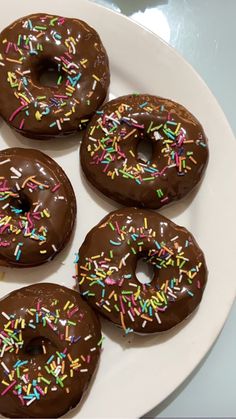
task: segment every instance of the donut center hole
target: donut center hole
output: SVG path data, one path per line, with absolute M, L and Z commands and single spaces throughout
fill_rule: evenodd
M 12 199 L 11 197 L 10 203 L 11 211 L 20 214 L 25 214 L 29 212 L 31 208 L 31 203 L 28 197 L 23 193 L 19 193 L 19 197 L 17 198 L 13 197 Z
M 61 70 L 61 67 L 59 63 L 57 64 L 53 61 L 49 59 L 43 59 L 37 66 L 36 73 L 36 77 L 40 86 L 48 87 L 52 87 L 56 88 L 60 86 L 62 82 L 63 78 L 63 74 Z
M 48 348 L 51 344 L 50 340 L 47 339 L 43 337 L 38 337 L 30 340 L 27 344 L 25 348 L 25 352 L 28 356 L 32 357 L 41 355 L 46 354 L 47 354 L 47 350 Z
M 153 156 L 153 147 L 152 143 L 149 138 L 145 137 L 140 140 L 137 146 L 136 155 L 137 153 L 138 160 L 143 161 L 141 162 L 147 163 L 151 161 Z
M 147 284 L 151 283 L 154 277 L 154 269 L 152 265 L 146 261 L 144 257 L 138 259 L 135 272 L 137 280 L 142 284 Z

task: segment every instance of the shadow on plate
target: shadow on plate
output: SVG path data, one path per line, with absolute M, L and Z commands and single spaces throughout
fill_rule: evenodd
M 160 404 L 144 415 L 139 419 L 150 419 L 155 417 L 159 415 L 180 395 L 191 382 L 194 378 L 195 376 L 200 370 L 207 361 L 214 347 L 218 340 L 220 335 L 219 335 L 214 343 L 203 359 L 202 359 L 198 365 L 192 372 L 177 389 L 176 389 L 164 400 Z
M 85 403 L 89 396 L 93 386 L 94 382 L 96 379 L 100 365 L 100 359 L 102 358 L 99 358 L 98 364 L 96 369 L 89 384 L 89 386 L 83 395 L 80 402 L 79 403 L 75 408 L 69 411 L 64 415 L 61 417 L 66 418 L 75 418 L 79 415 L 80 411 L 81 410 L 84 403 Z M 102 357 L 102 353 L 101 351 L 101 355 Z
M 183 321 L 173 328 L 168 331 L 152 334 L 147 334 L 143 335 L 139 334 L 129 334 L 124 337 L 123 331 L 121 328 L 113 324 L 108 320 L 104 318 L 101 318 L 102 330 L 107 337 L 121 346 L 123 350 L 128 350 L 129 348 L 133 348 L 150 347 L 150 346 L 162 344 L 171 339 L 180 332 L 183 327 L 186 327 L 196 313 L 198 308 Z
M 51 261 L 45 263 L 41 265 L 29 268 L 2 268 L 2 281 L 7 283 L 11 283 L 24 286 L 31 285 L 35 283 L 41 282 L 48 279 L 48 282 L 50 282 L 50 277 L 56 272 L 60 270 L 62 265 L 64 265 L 66 259 L 71 256 L 71 265 L 73 268 L 73 258 L 71 249 L 76 229 L 76 225 L 69 242 L 63 250 Z
M 162 5 L 168 4 L 168 0 L 145 0 L 147 1 L 139 0 L 132 1 L 122 0 L 114 0 L 114 4 L 121 10 L 121 12 L 127 15 L 130 15 L 136 12 L 145 10 L 149 7 L 156 7 Z
M 80 164 L 80 174 L 82 183 L 84 187 L 93 200 L 103 209 L 108 213 L 117 209 L 122 208 L 123 205 L 118 203 L 105 195 L 97 189 L 89 182 L 84 174 Z M 162 215 L 168 218 L 172 219 L 182 214 L 191 204 L 194 201 L 195 197 L 199 191 L 202 181 L 200 184 L 184 198 L 182 200 L 173 202 L 173 203 L 158 210 Z
M 64 137 L 57 139 L 56 138 L 48 140 L 36 140 L 24 137 L 11 128 L 2 120 L 0 122 L 1 136 L 6 146 L 5 148 L 10 147 L 34 148 L 46 153 L 50 154 L 51 157 L 59 157 L 67 154 L 73 151 L 77 150 L 82 134 L 78 132 L 78 134 L 72 136 Z

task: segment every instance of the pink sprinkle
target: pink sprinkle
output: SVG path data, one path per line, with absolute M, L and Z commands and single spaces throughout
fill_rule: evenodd
M 117 232 L 120 234 L 121 234 L 121 233 L 118 222 L 116 221 L 115 223 Z
M 161 202 L 161 203 L 166 202 L 170 199 L 167 197 L 166 197 L 162 199 Z
M 176 164 L 178 167 L 179 163 L 179 157 L 177 153 L 175 153 L 175 158 Z
M 64 95 L 54 95 L 55 98 L 59 98 L 68 99 L 68 97 Z
M 71 318 L 75 313 L 79 311 L 79 309 L 80 308 L 76 307 L 74 309 L 67 313 L 68 317 Z
M 12 114 L 9 119 L 10 122 L 14 120 L 14 119 L 17 115 L 19 113 L 27 106 L 27 104 L 25 101 L 24 104 L 15 110 Z
M 6 389 L 5 388 L 1 394 L 1 396 L 3 396 L 16 384 L 16 380 L 14 380 Z
M 51 191 L 54 192 L 55 192 L 60 188 L 61 184 L 56 184 L 58 185 L 55 185 Z
M 23 118 L 20 124 L 19 129 L 22 129 L 24 125 L 25 121 L 25 119 Z
M 125 309 L 122 301 L 122 297 L 120 296 L 119 295 L 120 302 L 120 306 L 123 314 L 125 314 Z
M 5 242 L 0 242 L 0 247 L 7 247 L 11 245 L 11 243 L 9 242 L 3 241 Z
M 197 282 L 197 288 L 200 289 L 201 288 L 201 284 L 199 280 Z
M 23 397 L 24 396 L 18 395 L 18 397 L 20 400 L 23 406 L 25 405 L 25 403 Z
M 27 219 L 29 223 L 29 228 L 33 228 L 34 225 L 30 217 L 30 213 L 27 213 Z
M 115 285 L 116 283 L 116 281 L 109 277 L 107 278 L 106 278 L 104 282 L 108 285 Z
M 132 302 L 134 306 L 137 306 L 137 304 L 135 300 L 134 296 L 132 293 L 131 298 Z M 134 314 L 133 311 L 132 314 Z M 132 308 L 131 307 L 131 309 L 132 309 Z
M 8 53 L 10 48 L 12 44 L 11 42 L 8 42 L 5 52 L 7 54 Z
M 91 359 L 91 355 L 88 355 L 87 358 L 87 360 L 86 360 L 89 365 Z
M 40 394 L 44 396 L 45 394 L 42 389 L 38 386 L 36 386 L 36 388 L 39 392 Z

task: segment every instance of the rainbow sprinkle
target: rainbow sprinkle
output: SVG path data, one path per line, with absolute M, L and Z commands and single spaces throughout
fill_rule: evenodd
M 81 42 L 88 41 L 87 35 L 88 29 L 85 24 L 77 20 L 77 29 L 69 31 L 70 19 L 55 16 L 43 15 L 35 15 L 20 21 L 15 26 L 16 34 L 12 31 L 8 32 L 8 38 L 1 38 L 0 57 L 0 67 L 3 72 L 5 67 L 11 70 L 6 73 L 7 82 L 15 102 L 19 102 L 17 106 L 8 117 L 9 123 L 13 124 L 17 129 L 26 131 L 30 128 L 36 130 L 43 127 L 47 129 L 47 133 L 60 134 L 61 132 L 72 131 L 71 124 L 77 124 L 76 128 L 81 129 L 87 124 L 88 118 L 83 115 L 88 115 L 94 110 L 90 103 L 94 94 L 97 100 L 101 91 L 101 86 L 106 83 L 103 78 L 104 74 L 99 74 L 104 70 L 97 68 L 97 74 L 90 75 L 91 60 L 97 60 L 100 54 L 104 55 L 103 49 L 100 51 L 95 39 L 88 49 L 85 57 L 81 50 Z M 39 58 L 42 57 L 42 63 L 48 61 L 47 45 L 54 46 L 55 51 L 51 53 L 50 64 L 58 75 L 57 88 L 52 89 L 46 86 L 43 92 L 35 85 L 42 87 L 36 75 L 40 64 Z
M 86 149 L 91 169 L 87 169 L 103 175 L 105 181 L 105 177 L 113 181 L 118 178 L 132 182 L 134 188 L 144 185 L 153 189 L 153 201 L 157 201 L 159 207 L 169 202 L 171 198 L 166 182 L 161 180 L 167 175 L 175 179 L 177 174 L 178 183 L 182 176 L 187 177 L 191 171 L 202 171 L 202 163 L 198 162 L 195 154 L 200 152 L 206 154 L 207 159 L 206 141 L 203 131 L 196 126 L 190 135 L 189 125 L 179 111 L 179 116 L 175 111 L 169 112 L 162 103 L 164 99 L 149 100 L 142 103 L 143 95 L 134 94 L 135 106 L 131 105 L 133 97 L 127 97 L 127 104 L 125 101 L 126 97 L 122 98 L 124 102 L 117 100 L 112 101 L 105 105 L 103 110 L 98 111 L 96 120 L 89 127 L 85 139 Z M 138 156 L 137 146 L 141 140 L 149 139 L 153 142 L 155 158 L 145 161 Z M 192 126 L 197 125 L 192 121 Z
M 57 391 L 58 388 L 63 389 L 66 393 L 70 393 L 70 388 L 67 381 L 78 374 L 83 374 L 88 372 L 92 354 L 98 348 L 92 346 L 90 349 L 90 354 L 83 355 L 76 351 L 76 357 L 72 357 L 70 350 L 74 352 L 73 344 L 78 343 L 81 339 L 86 342 L 92 338 L 91 334 L 84 337 L 77 334 L 80 329 L 79 323 L 83 321 L 84 314 L 80 311 L 79 307 L 70 301 L 65 304 L 64 308 L 60 308 L 59 300 L 53 300 L 50 309 L 44 306 L 42 302 L 38 301 L 33 307 L 27 309 L 23 316 L 18 317 L 16 313 L 1 313 L 5 327 L 0 332 L 0 363 L 3 373 L 2 385 L 3 389 L 0 394 L 0 396 L 4 396 L 9 392 L 19 399 L 19 403 L 23 406 L 28 406 L 46 396 L 52 391 Z M 65 348 L 60 350 L 55 350 L 55 347 L 42 343 L 43 355 L 45 361 L 44 365 L 40 366 L 35 371 L 35 364 L 32 370 L 32 364 L 25 355 L 24 350 L 24 333 L 31 329 L 35 332 L 33 336 L 37 336 L 37 328 L 42 335 L 42 329 L 48 329 L 55 334 Z M 102 345 L 102 338 L 98 344 L 98 346 Z
M 125 225 L 118 225 L 119 217 L 109 218 L 109 223 L 103 223 L 103 237 L 110 237 L 109 244 L 104 244 L 104 252 L 94 255 L 88 254 L 90 249 L 86 250 L 87 254 L 83 254 L 83 245 L 79 253 L 78 270 L 78 279 L 81 295 L 92 302 L 103 314 L 107 314 L 116 312 L 119 317 L 119 321 L 126 334 L 132 332 L 134 328 L 126 326 L 125 317 L 129 316 L 129 323 L 141 323 L 144 331 L 147 323 L 153 322 L 162 323 L 162 317 L 178 299 L 194 298 L 196 283 L 199 290 L 203 285 L 198 274 L 202 266 L 202 258 L 196 256 L 191 259 L 186 255 L 194 244 L 189 239 L 184 241 L 177 234 L 166 241 L 157 239 L 161 234 L 148 226 L 148 220 L 145 216 L 140 227 L 136 227 L 132 221 L 132 216 L 127 216 Z M 142 284 L 138 281 L 132 267 L 134 259 L 140 256 L 144 254 L 146 262 L 153 266 L 155 273 L 160 279 L 155 279 L 154 284 Z M 91 243 L 99 242 L 99 237 L 93 236 Z M 165 229 L 165 221 L 159 227 Z M 119 245 L 124 250 L 120 254 Z

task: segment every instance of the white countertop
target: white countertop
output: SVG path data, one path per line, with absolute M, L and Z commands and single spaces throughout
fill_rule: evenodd
M 234 94 L 236 90 L 236 57 L 235 53 L 236 27 L 235 23 L 236 9 L 236 0 L 107 0 L 93 0 L 128 16 L 139 22 L 153 31 L 174 47 L 191 63 L 208 85 L 222 107 L 235 133 L 236 133 L 236 124 L 234 100 Z M 161 417 L 165 418 L 184 417 L 227 417 L 236 418 L 236 402 L 235 398 L 236 378 L 236 303 L 233 308 L 222 332 L 214 346 L 206 358 L 178 390 L 160 405 L 146 415 L 147 418 Z M 227 281 L 227 278 L 222 278 L 222 281 Z

